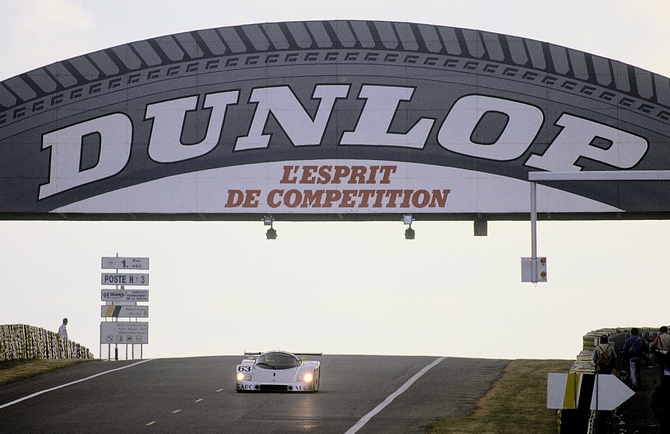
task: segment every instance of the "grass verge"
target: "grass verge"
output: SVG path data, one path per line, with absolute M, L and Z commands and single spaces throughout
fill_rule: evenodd
M 439 419 L 428 427 L 427 432 L 431 433 L 486 434 L 550 433 L 558 431 L 558 420 L 557 411 L 546 409 L 547 372 L 566 373 L 575 361 L 569 360 L 514 360 L 508 366 L 499 380 L 494 383 L 490 391 L 477 401 L 474 412 L 471 416 Z
M 0 385 L 2 385 L 25 379 L 39 374 L 48 372 L 68 366 L 92 361 L 97 359 L 38 359 L 36 360 L 13 360 L 0 363 Z

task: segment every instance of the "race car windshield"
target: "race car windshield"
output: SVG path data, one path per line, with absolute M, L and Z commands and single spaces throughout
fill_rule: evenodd
M 295 357 L 291 355 L 282 353 L 269 353 L 262 355 L 256 359 L 256 366 L 267 369 L 273 369 L 277 370 L 294 368 L 300 366 L 300 361 Z

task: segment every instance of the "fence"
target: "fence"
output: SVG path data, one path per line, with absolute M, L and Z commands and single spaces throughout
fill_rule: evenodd
M 59 334 L 38 327 L 20 324 L 14 325 L 0 325 L 0 362 L 12 360 L 53 359 L 94 359 L 93 353 L 88 349 L 75 342 L 62 338 Z

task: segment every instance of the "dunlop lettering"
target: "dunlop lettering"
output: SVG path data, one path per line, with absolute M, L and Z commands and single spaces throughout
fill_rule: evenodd
M 530 147 L 544 120 L 541 110 L 528 104 L 485 96 L 467 96 L 457 101 L 448 113 L 437 134 L 438 141 L 444 150 L 477 158 L 506 161 L 520 157 Z M 128 162 L 133 128 L 128 116 L 117 113 L 67 127 L 44 135 L 42 149 L 52 148 L 50 182 L 40 188 L 40 199 L 118 174 Z M 648 145 L 644 138 L 592 121 L 563 114 L 556 124 L 563 128 L 543 156 L 531 155 L 526 166 L 555 171 L 569 171 L 580 170 L 573 163 L 582 156 L 622 169 L 633 167 L 645 155 Z M 272 112 L 295 146 L 319 146 L 336 100 L 347 96 L 348 86 L 316 86 L 313 97 L 322 99 L 322 105 L 313 122 L 288 87 L 253 89 L 251 101 L 260 102 L 247 135 L 236 139 L 235 151 L 264 148 L 270 146 L 270 135 L 260 133 Z M 150 158 L 159 163 L 177 162 L 199 157 L 213 150 L 222 140 L 221 133 L 228 107 L 237 102 L 239 90 L 205 95 L 203 109 L 211 109 L 210 121 L 203 142 L 186 145 L 181 143 L 184 114 L 197 108 L 197 96 L 147 105 L 145 120 L 154 120 L 148 147 Z M 415 149 L 423 147 L 434 123 L 431 119 L 423 118 L 405 134 L 386 133 L 400 101 L 411 101 L 412 88 L 363 86 L 359 96 L 367 100 L 354 132 L 344 132 L 340 145 L 405 147 Z M 346 177 L 351 184 L 367 177 L 367 183 L 375 183 L 378 170 L 383 182 L 388 182 L 388 166 L 367 168 L 335 166 L 303 166 L 300 178 L 304 183 L 336 184 Z M 501 113 L 509 119 L 494 143 L 480 144 L 471 139 L 477 125 L 487 113 Z M 100 137 L 100 161 L 95 167 L 86 171 L 79 171 L 82 138 L 95 133 Z M 609 149 L 601 149 L 590 145 L 595 137 L 602 137 L 611 142 Z M 286 168 L 281 183 L 297 182 L 297 174 Z

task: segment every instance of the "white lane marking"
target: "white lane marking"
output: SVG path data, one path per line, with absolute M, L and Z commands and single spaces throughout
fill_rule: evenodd
M 411 385 L 432 368 L 445 359 L 446 358 L 442 357 L 437 359 L 425 367 L 411 378 L 395 392 L 387 397 L 383 402 L 378 405 L 371 411 L 361 418 L 355 425 L 345 432 L 345 434 L 354 434 L 359 430 L 377 414 L 381 411 L 397 397 L 406 391 Z
M 85 378 L 61 385 L 48 389 L 43 390 L 32 394 L 7 403 L 0 405 L 0 409 L 5 408 L 18 403 L 35 397 L 45 393 L 69 386 L 92 379 L 96 377 L 104 375 L 113 372 L 132 367 L 151 360 L 152 359 L 146 359 L 135 363 L 122 367 L 99 373 Z

